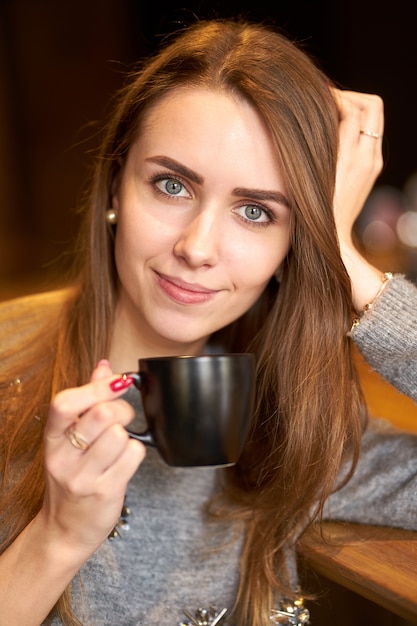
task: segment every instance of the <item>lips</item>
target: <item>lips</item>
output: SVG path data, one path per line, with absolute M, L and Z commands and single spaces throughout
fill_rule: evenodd
M 180 279 L 175 277 L 171 277 L 155 272 L 159 286 L 164 293 L 172 300 L 181 304 L 198 304 L 207 302 L 214 298 L 218 291 L 209 289 L 197 283 L 189 283 Z

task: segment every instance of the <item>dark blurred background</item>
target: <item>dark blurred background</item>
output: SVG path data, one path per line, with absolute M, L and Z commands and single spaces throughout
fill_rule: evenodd
M 326 0 L 221 1 L 175 0 L 160 2 L 136 0 L 0 0 L 0 299 L 58 284 L 69 258 L 66 253 L 77 230 L 79 218 L 76 211 L 88 174 L 100 122 L 108 112 L 111 96 L 123 83 L 126 72 L 135 61 L 153 52 L 163 36 L 196 19 L 240 15 L 251 20 L 271 22 L 303 46 L 338 84 L 349 89 L 378 93 L 385 99 L 386 121 L 384 147 L 386 162 L 384 171 L 358 225 L 359 242 L 384 270 L 405 271 L 413 277 L 416 273 L 417 236 L 417 185 L 413 176 L 417 171 L 416 1 L 412 0 L 383 3 L 378 0 L 347 0 L 341 2 Z

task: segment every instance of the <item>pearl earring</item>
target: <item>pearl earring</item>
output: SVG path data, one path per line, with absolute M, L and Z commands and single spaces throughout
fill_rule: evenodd
M 118 211 L 112 208 L 110 208 L 110 209 L 106 211 L 106 219 L 107 223 L 113 225 L 117 224 L 118 218 Z

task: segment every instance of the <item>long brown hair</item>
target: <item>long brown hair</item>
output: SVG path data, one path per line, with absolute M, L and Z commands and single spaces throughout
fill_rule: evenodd
M 350 282 L 340 257 L 332 210 L 338 142 L 338 115 L 326 78 L 302 51 L 277 32 L 263 26 L 227 20 L 196 23 L 134 74 L 120 95 L 113 115 L 108 124 L 85 206 L 85 220 L 77 251 L 78 265 L 75 288 L 63 311 L 54 314 L 55 323 L 40 334 L 50 339 L 47 348 L 39 344 L 25 370 L 13 372 L 34 380 L 31 401 L 19 402 L 20 420 L 8 420 L 7 445 L 3 443 L 2 462 L 8 464 L 25 454 L 21 480 L 5 496 L 3 524 L 8 524 L 8 546 L 41 506 L 44 484 L 42 473 L 42 428 L 29 448 L 29 437 L 25 434 L 36 413 L 44 423 L 51 394 L 64 387 L 87 381 L 96 362 L 109 352 L 117 285 L 111 229 L 105 224 L 104 214 L 110 205 L 112 184 L 124 165 L 131 144 L 137 136 L 144 113 L 165 94 L 182 86 L 197 86 L 232 93 L 252 104 L 263 118 L 271 134 L 286 180 L 292 212 L 290 250 L 286 259 L 279 288 L 273 279 L 254 308 L 214 338 L 228 350 L 253 350 L 257 359 L 257 400 L 252 432 L 238 465 L 225 471 L 221 498 L 212 503 L 212 515 L 245 519 L 246 537 L 242 558 L 238 596 L 234 612 L 236 623 L 260 626 L 268 622 L 275 599 L 291 593 L 291 580 L 286 564 L 288 551 L 311 520 L 317 516 L 334 485 L 343 455 L 349 453 L 355 463 L 360 439 L 360 395 L 351 360 L 348 336 L 351 308 Z M 64 595 L 57 608 L 66 625 L 78 624 Z M 41 372 L 32 369 L 40 352 L 48 357 Z M 36 489 L 32 496 L 32 470 L 35 466 Z

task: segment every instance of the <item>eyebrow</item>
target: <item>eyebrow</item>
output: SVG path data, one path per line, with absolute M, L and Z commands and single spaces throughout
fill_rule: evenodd
M 237 188 L 233 190 L 233 195 L 240 197 L 249 197 L 255 200 L 264 201 L 272 201 L 283 205 L 288 208 L 290 208 L 290 204 L 288 200 L 283 193 L 276 191 L 271 191 L 258 189 L 242 188 Z
M 198 174 L 192 170 L 175 160 L 169 157 L 163 156 L 147 157 L 146 161 L 152 162 L 158 164 L 171 170 L 183 176 L 200 185 L 204 183 L 204 177 Z
M 290 209 L 290 203 L 283 193 L 276 191 L 272 191 L 259 189 L 255 189 L 239 187 L 233 190 L 232 195 L 240 197 L 249 197 L 252 199 L 260 201 L 272 201 L 280 204 Z M 205 180 L 203 176 L 199 174 L 172 158 L 165 156 L 154 156 L 146 159 L 146 161 L 155 163 L 171 170 L 185 177 L 199 185 L 203 184 Z

